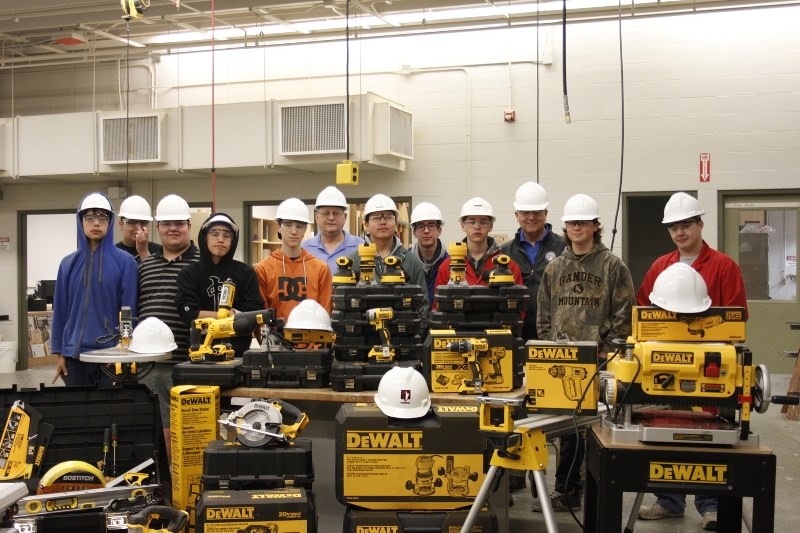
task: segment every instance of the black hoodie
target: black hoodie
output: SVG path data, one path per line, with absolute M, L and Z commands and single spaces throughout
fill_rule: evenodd
M 258 279 L 253 268 L 239 261 L 233 259 L 239 240 L 238 228 L 231 217 L 223 213 L 214 213 L 202 224 L 198 239 L 198 247 L 200 251 L 200 261 L 186 266 L 180 272 L 177 279 L 178 290 L 176 299 L 177 309 L 183 321 L 191 328 L 200 311 L 218 311 L 219 295 L 224 282 L 229 279 L 235 284 L 233 308 L 241 312 L 263 310 L 265 305 L 259 290 Z M 218 264 L 214 265 L 207 241 L 208 228 L 222 223 L 234 232 L 231 248 Z M 231 343 L 238 356 L 249 348 L 252 335 L 223 340 Z

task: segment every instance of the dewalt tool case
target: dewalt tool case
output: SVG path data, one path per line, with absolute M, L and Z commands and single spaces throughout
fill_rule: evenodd
M 342 311 L 365 311 L 372 308 L 391 308 L 396 311 L 403 310 L 416 310 L 421 306 L 425 298 L 424 288 L 416 285 L 402 284 L 386 284 L 370 286 L 335 286 L 332 301 L 332 309 Z
M 197 508 L 197 520 L 196 533 L 233 533 L 252 532 L 277 533 L 281 532 L 302 533 L 317 533 L 317 518 L 313 495 L 300 486 L 280 489 L 260 490 L 213 490 L 204 492 L 199 498 Z
M 332 312 L 331 318 L 333 330 L 340 336 L 357 336 L 374 337 L 374 343 L 380 343 L 379 336 L 362 311 L 342 311 L 337 309 Z M 392 319 L 388 321 L 388 330 L 391 336 L 401 336 L 418 335 L 421 331 L 421 319 L 417 309 L 394 311 Z
M 530 296 L 528 288 L 522 285 L 505 285 L 494 287 L 478 285 L 468 286 L 459 286 L 443 285 L 436 288 L 435 299 L 436 306 L 439 311 L 455 312 L 474 311 L 509 312 L 522 312 L 526 309 Z
M 376 336 L 355 336 L 351 337 L 339 337 L 333 345 L 333 349 L 336 360 L 341 361 L 359 361 L 364 362 L 368 361 L 370 351 L 376 346 L 381 346 L 381 340 Z M 390 346 L 395 350 L 395 360 L 400 361 L 404 360 L 421 359 L 424 351 L 424 344 L 419 334 L 405 337 L 395 336 L 391 338 Z
M 521 337 L 524 323 L 519 312 L 477 311 L 470 312 L 432 311 L 430 317 L 431 329 L 479 330 L 503 328 L 508 328 L 517 337 Z
M 394 363 L 375 363 L 334 361 L 331 369 L 330 384 L 331 389 L 338 392 L 359 392 L 367 390 L 377 390 L 381 378 L 394 366 L 409 367 L 422 372 L 422 362 L 418 360 L 404 360 Z
M 243 363 L 241 367 L 243 382 L 246 387 L 285 388 L 324 388 L 329 386 L 333 355 L 330 349 L 313 349 L 311 350 L 270 350 L 269 352 L 260 350 L 249 350 L 243 353 Z
M 172 375 L 173 385 L 217 385 L 224 389 L 238 387 L 242 382 L 242 374 L 241 372 L 242 360 L 238 358 L 229 360 L 216 362 L 185 362 L 174 365 Z
M 296 438 L 285 446 L 248 447 L 236 442 L 228 442 L 220 440 L 211 441 L 204 452 L 202 481 L 206 490 L 221 489 L 243 490 L 280 488 L 288 486 L 298 486 L 312 491 L 314 476 L 312 457 L 312 440 L 304 438 Z
M 429 511 L 385 511 L 365 510 L 348 506 L 345 516 L 343 529 L 344 533 L 401 532 L 460 532 L 470 510 L 443 511 L 439 512 Z M 472 527 L 469 533 L 495 533 L 499 531 L 499 527 L 496 515 L 490 508 L 483 508 L 476 517 Z
M 336 497 L 343 504 L 377 510 L 449 510 L 466 508 L 471 505 L 484 479 L 483 464 L 483 438 L 480 433 L 477 406 L 434 406 L 427 417 L 409 420 L 391 419 L 385 415 L 373 404 L 344 404 L 336 415 Z

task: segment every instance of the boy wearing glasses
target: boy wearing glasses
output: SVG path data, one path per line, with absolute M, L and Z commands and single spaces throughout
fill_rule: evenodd
M 114 245 L 113 231 L 114 215 L 113 208 L 108 198 L 99 193 L 91 193 L 83 199 L 76 214 L 78 229 L 78 250 L 62 259 L 58 270 L 54 300 L 51 339 L 52 354 L 59 356 L 53 383 L 61 376 L 66 386 L 91 385 L 97 383 L 110 384 L 111 380 L 101 372 L 99 364 L 81 362 L 79 358 L 81 353 L 113 346 L 116 342 L 116 338 L 104 343 L 99 340 L 117 332 L 120 307 L 130 306 L 134 317 L 137 311 L 137 267 L 134 258 Z
M 198 238 L 198 247 L 200 251 L 200 260 L 184 267 L 179 273 L 177 279 L 178 290 L 176 299 L 177 309 L 186 327 L 192 328 L 194 320 L 198 318 L 216 318 L 218 314 L 220 293 L 223 285 L 227 280 L 231 280 L 235 287 L 233 306 L 234 311 L 256 311 L 264 309 L 264 302 L 259 291 L 257 277 L 252 267 L 233 258 L 238 244 L 239 229 L 231 217 L 224 213 L 214 213 L 202 224 Z M 250 346 L 252 334 L 224 339 L 231 344 L 237 356 L 241 356 Z
M 331 273 L 338 269 L 336 261 L 339 257 L 346 256 L 356 251 L 359 245 L 365 243 L 363 239 L 344 230 L 347 220 L 348 203 L 343 193 L 333 186 L 328 186 L 320 192 L 316 199 L 314 213 L 314 217 L 319 233 L 302 243 L 301 247 L 326 263 Z
M 466 235 L 464 241 L 467 247 L 466 267 L 465 278 L 468 285 L 488 285 L 489 276 L 494 267 L 493 258 L 501 253 L 500 248 L 489 235 L 492 230 L 495 219 L 491 204 L 483 198 L 476 197 L 469 200 L 462 206 L 460 220 L 461 227 Z M 450 274 L 450 257 L 442 262 L 437 273 L 436 286 L 447 285 Z M 512 260 L 508 266 L 513 274 L 515 284 L 522 285 L 523 280 L 519 266 Z
M 289 198 L 279 205 L 276 212 L 276 217 L 279 227 L 278 235 L 282 246 L 255 266 L 260 290 L 267 307 L 275 309 L 277 316 L 286 321 L 291 311 L 303 300 L 314 299 L 331 314 L 332 276 L 326 263 L 301 247 L 301 243 L 310 222 L 306 205 L 298 198 Z
M 433 303 L 436 284 L 436 279 L 439 267 L 449 256 L 447 249 L 440 239 L 444 222 L 439 208 L 430 202 L 422 202 L 412 210 L 410 222 L 413 233 L 416 240 L 410 251 L 420 259 L 424 268 L 427 285 L 429 303 Z
M 665 206 L 662 223 L 666 225 L 670 235 L 677 249 L 655 260 L 646 274 L 636 296 L 638 305 L 651 305 L 649 298 L 658 275 L 671 265 L 680 262 L 687 264 L 696 270 L 704 280 L 713 306 L 743 307 L 747 317 L 747 304 L 743 279 L 738 265 L 733 259 L 709 246 L 702 238 L 703 222 L 701 218 L 705 213 L 699 201 L 685 192 L 674 193 Z M 684 516 L 686 499 L 684 494 L 656 494 L 657 502 L 640 507 L 639 518 L 649 520 Z M 716 497 L 705 495 L 694 495 L 695 506 L 702 519 L 703 530 L 716 531 L 718 501 Z
M 615 349 L 614 340 L 627 338 L 631 333 L 631 319 L 634 291 L 630 273 L 626 265 L 601 242 L 602 228 L 599 219 L 599 208 L 594 199 L 584 194 L 576 194 L 566 202 L 562 218 L 567 246 L 563 253 L 545 267 L 537 295 L 537 327 L 539 338 L 545 340 L 593 341 L 598 343 L 598 358 L 601 362 Z M 561 445 L 554 490 L 550 495 L 553 512 L 578 511 L 581 506 L 581 468 L 585 451 L 585 440 L 572 434 L 560 437 Z M 541 512 L 541 503 L 534 500 L 533 511 Z M 548 496 L 540 494 L 539 498 Z
M 150 205 L 143 197 L 135 195 L 127 198 L 121 203 L 119 214 L 119 226 L 122 236 L 121 240 L 116 243 L 116 247 L 130 253 L 139 263 L 145 258 L 161 250 L 161 246 L 156 243 L 149 241 L 149 226 L 153 219 Z

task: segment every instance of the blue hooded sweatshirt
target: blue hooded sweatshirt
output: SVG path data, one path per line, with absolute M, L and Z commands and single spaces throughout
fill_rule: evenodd
M 132 316 L 136 316 L 138 278 L 136 261 L 131 255 L 115 246 L 113 231 L 115 220 L 112 206 L 108 199 L 94 192 L 95 198 L 103 197 L 108 204 L 109 219 L 107 232 L 97 249 L 92 251 L 88 239 L 84 233 L 80 206 L 76 214 L 78 250 L 63 258 L 59 266 L 54 297 L 51 344 L 52 353 L 78 359 L 82 352 L 114 346 L 117 340 L 98 342 L 98 337 L 109 336 L 117 332 L 119 313 L 122 306 L 131 306 Z

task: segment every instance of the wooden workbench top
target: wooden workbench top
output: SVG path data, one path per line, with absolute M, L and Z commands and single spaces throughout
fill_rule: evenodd
M 338 392 L 328 388 L 321 389 L 305 388 L 258 388 L 238 387 L 232 389 L 222 390 L 221 395 L 231 397 L 264 398 L 279 398 L 283 400 L 303 400 L 340 403 L 373 403 L 375 391 L 349 392 Z M 430 393 L 431 403 L 435 405 L 477 405 L 477 395 L 461 395 L 453 393 Z M 507 398 L 522 398 L 525 393 L 524 387 L 513 391 L 500 393 L 491 393 L 492 396 Z

